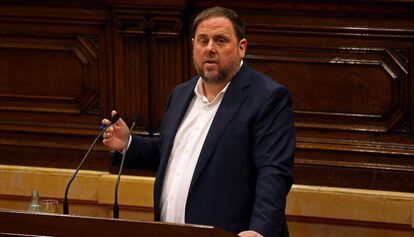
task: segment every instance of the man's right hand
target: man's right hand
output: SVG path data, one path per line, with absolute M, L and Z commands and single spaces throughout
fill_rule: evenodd
M 107 129 L 103 135 L 103 143 L 109 150 L 123 152 L 127 144 L 128 139 L 129 131 L 128 127 L 121 117 L 115 124 L 113 124 L 109 127 Z M 103 119 L 102 122 L 103 125 L 107 125 L 111 122 L 107 119 Z M 117 112 L 112 110 L 111 115 L 114 116 Z

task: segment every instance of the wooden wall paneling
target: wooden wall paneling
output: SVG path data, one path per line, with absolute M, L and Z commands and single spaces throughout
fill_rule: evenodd
M 168 99 L 170 93 L 175 86 L 189 79 L 184 66 L 188 66 L 183 62 L 188 61 L 185 54 L 184 46 L 186 42 L 182 32 L 182 21 L 177 13 L 177 15 L 160 16 L 155 16 L 150 19 L 150 27 L 151 33 L 150 37 L 151 47 L 151 54 L 150 58 L 151 62 L 151 98 L 150 113 L 152 116 L 151 123 L 151 130 L 157 132 L 160 126 L 163 115 L 163 111 Z
M 106 12 L 97 10 L 51 8 L 34 8 L 16 5 L 12 6 L 2 7 L 0 11 L 0 59 L 1 63 L 0 70 L 0 129 L 8 139 L 2 139 L 1 147 L 2 151 L 8 151 L 12 148 L 14 152 L 8 153 L 8 161 L 13 157 L 15 163 L 19 163 L 23 160 L 36 159 L 27 154 L 27 149 L 52 149 L 49 158 L 53 157 L 53 150 L 60 149 L 75 149 L 80 156 L 84 151 L 85 147 L 84 142 L 97 134 L 99 125 L 101 110 L 100 90 L 107 87 L 108 79 L 105 69 L 105 47 L 105 38 Z M 52 159 L 62 159 L 64 163 L 73 157 L 62 152 L 62 157 L 56 157 Z M 40 161 L 39 165 L 47 165 L 55 162 L 49 159 Z M 7 158 L 3 156 L 1 162 Z
M 114 36 L 113 32 L 116 31 L 112 22 L 112 12 L 107 12 L 108 18 L 106 19 L 107 23 L 102 27 L 104 34 L 99 35 L 99 38 L 92 38 L 95 40 L 95 44 L 100 48 L 106 50 L 98 50 L 98 56 L 102 59 L 99 63 L 99 74 L 102 79 L 99 84 L 100 103 L 99 108 L 101 116 L 105 117 L 109 117 L 111 112 L 115 107 L 115 90 L 114 83 L 115 85 L 114 60 Z
M 283 84 L 292 89 L 295 112 L 297 118 L 296 127 L 335 129 L 354 131 L 364 131 L 385 132 L 390 131 L 407 115 L 406 107 L 408 96 L 404 89 L 408 86 L 406 75 L 390 58 L 386 50 L 378 49 L 362 49 L 352 48 L 352 51 L 334 49 L 330 50 L 313 48 L 299 48 L 287 49 L 270 47 L 261 52 L 257 48 L 264 46 L 250 43 L 250 53 L 247 57 L 248 61 L 260 70 L 275 77 Z
M 70 39 L 48 38 L 17 37 L 2 37 L 0 45 L 3 49 L 2 68 L 2 74 L 4 78 L 1 82 L 1 91 L 3 99 L 1 107 L 3 110 L 16 111 L 30 111 L 45 112 L 74 113 L 87 112 L 93 108 L 98 101 L 96 91 L 97 81 L 97 56 L 94 48 L 87 44 L 87 39 L 80 37 Z M 69 74 L 66 68 L 72 69 Z
M 149 65 L 148 60 L 149 55 L 148 44 L 148 21 L 144 15 L 144 12 L 132 12 L 116 11 L 114 21 L 114 49 L 115 81 L 115 109 L 130 122 L 136 112 L 140 115 L 140 120 L 139 125 L 148 130 L 150 118 L 149 115 L 149 73 L 148 69 Z
M 414 82 L 410 82 L 409 85 L 409 87 L 407 88 L 410 92 L 409 91 L 410 96 L 410 100 L 408 105 L 407 106 L 412 109 L 411 110 L 410 116 L 411 120 L 409 120 L 409 125 L 408 125 L 411 129 L 411 131 L 414 131 L 414 109 L 411 108 L 414 108 L 414 96 L 412 96 L 414 89 Z M 414 59 L 414 50 L 411 50 L 407 52 L 402 56 L 405 62 L 408 64 L 409 57 L 410 59 Z M 414 75 L 414 67 L 412 61 L 408 69 L 409 76 L 410 75 Z M 412 43 L 410 48 L 414 48 L 414 43 Z
M 180 11 L 173 14 L 162 12 L 154 12 L 149 11 L 141 12 L 137 11 L 133 12 L 126 12 L 121 10 L 116 12 L 115 23 L 116 30 L 115 35 L 115 49 L 116 95 L 117 101 L 115 106 L 126 112 L 125 113 L 126 118 L 132 118 L 134 113 L 138 113 L 141 118 L 139 133 L 150 133 L 157 132 L 160 125 L 163 114 L 163 109 L 169 94 L 173 87 L 180 83 L 187 74 L 184 73 L 185 57 L 184 42 L 181 34 L 182 24 L 180 17 Z
M 413 171 L 413 158 L 401 155 L 375 154 L 368 154 L 352 152 L 329 151 L 313 149 L 304 149 L 298 148 L 295 163 L 295 182 L 308 185 L 310 184 L 315 185 L 341 187 L 364 188 L 378 190 L 396 190 L 404 192 L 411 192 L 414 187 L 413 179 L 412 175 Z

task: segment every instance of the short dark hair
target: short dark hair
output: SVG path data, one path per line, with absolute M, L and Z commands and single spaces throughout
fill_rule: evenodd
M 195 35 L 195 33 L 198 26 L 201 22 L 210 18 L 215 17 L 223 17 L 227 18 L 231 22 L 237 38 L 240 42 L 240 40 L 245 38 L 245 24 L 241 18 L 237 15 L 237 13 L 230 9 L 222 7 L 214 7 L 203 10 L 202 12 L 198 14 L 193 23 L 192 29 L 193 33 L 193 38 Z

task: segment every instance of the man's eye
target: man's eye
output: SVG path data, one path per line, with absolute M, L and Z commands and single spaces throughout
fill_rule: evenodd
M 227 41 L 224 39 L 218 39 L 217 41 L 218 45 L 219 43 L 220 45 L 225 43 Z
M 200 39 L 200 43 L 203 45 L 204 45 L 208 44 L 208 40 L 206 39 Z

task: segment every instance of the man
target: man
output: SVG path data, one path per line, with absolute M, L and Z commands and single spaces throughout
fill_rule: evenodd
M 248 42 L 244 37 L 244 24 L 235 12 L 229 9 L 215 7 L 203 11 L 196 18 L 193 24 L 193 57 L 194 65 L 199 75 L 173 89 L 166 107 L 159 138 L 147 138 L 134 136 L 128 144 L 128 127 L 121 119 L 104 134 L 103 142 L 109 149 L 127 153 L 125 165 L 130 168 L 147 169 L 157 171 L 154 189 L 154 208 L 155 220 L 179 223 L 203 224 L 218 226 L 243 236 L 289 236 L 284 213 L 287 195 L 292 184 L 295 140 L 290 94 L 286 89 L 269 78 L 250 68 L 243 60 Z M 108 124 L 109 120 L 103 119 L 102 124 Z

